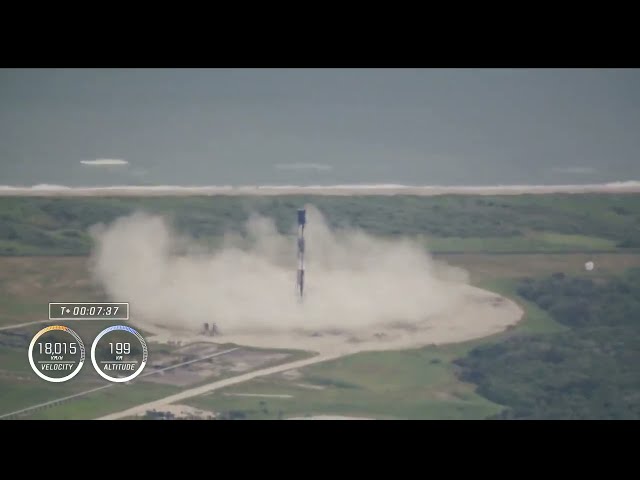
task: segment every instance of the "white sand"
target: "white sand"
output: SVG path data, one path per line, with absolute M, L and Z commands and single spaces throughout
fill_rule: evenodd
M 484 186 L 419 186 L 397 185 L 340 185 L 318 186 L 294 186 L 290 185 L 276 186 L 177 186 L 170 185 L 160 186 L 121 186 L 99 187 L 71 187 L 59 185 L 38 185 L 26 187 L 18 186 L 0 186 L 0 196 L 134 196 L 185 196 L 202 195 L 206 196 L 227 195 L 237 196 L 248 195 L 270 196 L 285 195 L 324 195 L 347 196 L 370 195 L 409 195 L 428 196 L 450 194 L 483 195 L 507 195 L 563 193 L 640 193 L 640 180 L 599 184 L 571 185 L 506 185 Z
M 515 302 L 488 291 L 467 285 L 462 285 L 464 297 L 468 301 L 453 305 L 450 310 L 413 325 L 392 325 L 342 332 L 318 332 L 318 336 L 312 336 L 306 333 L 282 332 L 251 334 L 223 335 L 211 337 L 174 332 L 151 324 L 140 324 L 141 328 L 156 334 L 147 340 L 162 343 L 173 341 L 188 343 L 200 341 L 227 343 L 265 348 L 285 348 L 312 351 L 322 355 L 339 356 L 365 351 L 399 350 L 419 347 L 423 346 L 462 342 L 498 333 L 515 324 L 522 318 L 523 311 Z

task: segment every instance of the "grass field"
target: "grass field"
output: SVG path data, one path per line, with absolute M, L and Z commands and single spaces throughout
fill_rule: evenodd
M 524 321 L 499 335 L 465 343 L 405 351 L 363 353 L 302 369 L 300 378 L 292 379 L 279 375 L 259 379 L 191 400 L 192 405 L 218 411 L 242 411 L 249 418 L 276 418 L 314 414 L 328 414 L 382 418 L 483 418 L 499 412 L 501 407 L 476 394 L 472 385 L 459 381 L 453 361 L 467 354 L 473 347 L 522 334 L 552 334 L 565 330 L 536 305 L 517 296 L 514 283 L 525 277 L 538 278 L 558 272 L 604 280 L 640 263 L 640 195 L 529 195 L 501 197 L 444 196 L 436 197 L 377 197 L 197 198 L 90 198 L 84 199 L 0 198 L 0 301 L 0 327 L 48 318 L 48 302 L 83 302 L 107 300 L 100 288 L 92 283 L 87 255 L 92 247 L 88 230 L 95 223 L 108 222 L 138 209 L 161 214 L 172 220 L 177 229 L 204 244 L 216 245 L 225 231 L 238 231 L 251 213 L 257 212 L 273 218 L 280 232 L 290 231 L 296 207 L 310 203 L 321 209 L 331 226 L 354 226 L 372 234 L 390 237 L 408 235 L 421 239 L 436 259 L 467 269 L 472 284 L 506 295 L 518 302 L 526 312 Z M 0 413 L 16 410 L 100 385 L 90 364 L 69 384 L 46 384 L 31 373 L 24 347 L 10 346 L 15 339 L 0 333 Z M 177 391 L 171 387 L 132 384 L 104 390 L 81 399 L 37 412 L 32 418 L 90 418 L 168 395 Z M 80 322 L 74 327 L 83 338 L 90 339 L 108 323 Z M 233 397 L 228 393 L 292 394 L 292 398 Z M 596 269 L 586 273 L 584 262 L 595 261 Z M 33 336 L 44 324 L 23 329 Z M 298 384 L 316 385 L 315 390 Z
M 98 287 L 92 283 L 89 271 L 89 265 L 87 257 L 59 257 L 38 256 L 34 257 L 0 257 L 0 326 L 48 319 L 48 302 L 86 302 L 103 301 L 108 300 Z
M 627 268 L 640 266 L 640 254 L 604 253 L 520 254 L 436 254 L 435 259 L 463 268 L 469 272 L 471 283 L 481 285 L 487 281 L 503 279 L 515 279 L 550 275 L 557 272 L 562 272 L 574 276 L 583 276 L 596 279 L 604 279 L 623 272 Z M 594 271 L 586 271 L 584 265 L 588 261 L 593 261 L 595 265 Z
M 476 346 L 519 333 L 551 333 L 564 329 L 534 304 L 516 297 L 513 281 L 521 277 L 546 275 L 559 272 L 604 278 L 640 264 L 640 255 L 608 253 L 604 254 L 510 254 L 506 255 L 474 254 L 438 255 L 436 259 L 468 269 L 474 284 L 516 299 L 526 312 L 525 320 L 509 331 L 492 337 L 460 344 L 406 351 L 364 353 L 302 369 L 302 378 L 293 381 L 280 376 L 263 378 L 187 402 L 197 407 L 221 411 L 242 411 L 250 418 L 273 418 L 317 414 L 328 414 L 382 418 L 482 418 L 499 412 L 501 408 L 474 393 L 474 386 L 458 381 L 452 361 Z M 20 323 L 45 318 L 47 302 L 64 300 L 87 301 L 101 298 L 99 290 L 92 287 L 87 270 L 87 259 L 80 257 L 0 257 L 1 293 L 8 301 L 0 304 L 0 317 L 5 324 Z M 51 400 L 97 386 L 89 364 L 73 383 L 63 385 L 45 384 L 32 376 L 23 349 L 0 347 L 0 360 L 4 374 L 0 379 L 0 414 Z M 31 418 L 90 418 L 175 393 L 175 388 L 146 384 L 97 392 L 84 398 L 36 412 Z M 91 338 L 107 324 L 81 321 L 75 327 L 83 338 Z M 293 395 L 293 399 L 284 399 L 226 396 L 233 392 L 263 393 Z M 592 272 L 585 272 L 583 263 L 592 259 L 598 267 Z M 300 383 L 316 384 L 324 389 L 312 389 L 296 386 Z M 25 327 L 31 335 L 41 328 L 44 324 Z
M 430 251 L 441 253 L 454 252 L 477 253 L 527 253 L 531 252 L 548 253 L 560 252 L 591 251 L 597 252 L 617 250 L 617 244 L 614 240 L 592 236 L 576 235 L 541 232 L 531 232 L 525 235 L 494 237 L 472 237 L 468 238 L 454 237 L 429 237 L 424 241 Z
M 355 355 L 304 368 L 302 377 L 292 380 L 285 379 L 282 375 L 257 380 L 185 402 L 199 408 L 225 412 L 242 410 L 247 418 L 264 419 L 284 418 L 312 414 L 324 414 L 380 418 L 451 419 L 482 418 L 499 412 L 501 408 L 475 394 L 472 387 L 455 380 L 450 362 L 454 357 L 445 349 L 434 348 L 408 351 L 379 353 L 374 352 Z M 293 398 L 269 398 L 229 396 L 234 393 L 291 395 Z M 319 388 L 302 387 L 298 384 L 314 385 Z
M 163 385 L 147 384 L 141 385 L 119 385 L 76 399 L 72 401 L 40 410 L 29 417 L 31 419 L 54 419 L 58 420 L 71 419 L 93 419 L 111 412 L 128 408 L 143 403 L 155 400 L 178 392 L 180 388 Z

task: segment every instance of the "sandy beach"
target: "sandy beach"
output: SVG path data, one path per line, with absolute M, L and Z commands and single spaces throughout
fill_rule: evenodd
M 571 194 L 590 193 L 640 193 L 640 180 L 598 184 L 570 185 L 507 185 L 485 186 L 415 186 L 390 184 L 370 185 L 349 185 L 307 186 L 284 185 L 278 186 L 136 186 L 84 187 L 72 187 L 57 185 L 13 186 L 0 186 L 0 196 L 31 197 L 124 197 L 183 196 L 259 196 L 304 195 L 341 196 L 384 195 L 388 196 L 401 195 L 431 196 L 452 194 L 463 195 L 509 195 L 565 193 Z

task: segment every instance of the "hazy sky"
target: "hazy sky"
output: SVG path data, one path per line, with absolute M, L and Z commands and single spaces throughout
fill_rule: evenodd
M 179 184 L 204 185 L 380 183 L 435 184 L 581 183 L 640 179 L 640 70 L 424 69 L 375 70 L 365 69 L 196 69 L 123 69 L 19 70 L 1 69 L 0 74 L 0 184 L 29 185 L 43 183 L 74 185 L 135 184 Z M 82 160 L 127 159 L 129 166 L 103 167 L 81 165 Z

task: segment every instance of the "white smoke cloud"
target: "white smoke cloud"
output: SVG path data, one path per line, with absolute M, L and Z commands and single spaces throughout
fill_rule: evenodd
M 117 220 L 111 225 L 94 227 L 93 272 L 113 301 L 126 301 L 131 303 L 132 318 L 180 329 L 200 329 L 204 322 L 215 322 L 223 334 L 276 331 L 331 329 L 354 331 L 377 325 L 399 322 L 416 322 L 445 311 L 459 300 L 459 285 L 467 281 L 465 272 L 435 263 L 421 245 L 408 239 L 391 240 L 375 238 L 359 230 L 331 231 L 317 209 L 307 206 L 305 300 L 300 304 L 295 293 L 296 265 L 296 244 L 293 227 L 290 235 L 279 234 L 271 218 L 253 217 L 247 221 L 245 238 L 227 234 L 221 247 L 210 251 L 198 246 L 193 240 L 176 234 L 162 217 L 138 213 Z

